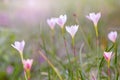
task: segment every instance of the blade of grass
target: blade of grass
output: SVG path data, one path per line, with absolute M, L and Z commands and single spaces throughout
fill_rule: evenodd
M 39 53 L 48 63 L 55 72 L 59 78 L 61 80 L 63 80 L 59 72 L 55 67 L 45 55 L 40 51 L 39 52 Z
M 115 59 L 114 62 L 116 66 L 117 64 L 117 43 L 114 43 L 114 47 L 115 55 Z
M 79 73 L 81 77 L 81 80 L 86 80 L 85 77 L 85 76 L 81 70 L 79 70 Z
M 114 80 L 119 80 L 119 73 L 117 71 L 116 79 Z
M 81 64 L 82 66 L 82 57 L 81 53 L 82 55 L 82 50 L 84 46 L 84 43 L 83 43 L 80 48 L 79 53 L 79 59 L 80 57 L 79 62 L 80 60 L 80 63 L 79 67 L 80 65 L 80 70 L 78 70 L 81 77 L 81 80 L 86 80 L 85 77 L 85 75 L 82 70 L 83 70 Z

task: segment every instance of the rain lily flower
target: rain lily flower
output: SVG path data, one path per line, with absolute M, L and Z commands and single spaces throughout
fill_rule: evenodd
M 33 64 L 33 59 L 26 59 L 28 60 L 23 60 L 23 64 L 25 72 L 26 71 L 30 71 L 31 70 L 32 62 Z
M 101 13 L 96 13 L 98 14 L 92 13 L 91 13 L 87 16 L 85 17 L 87 18 L 92 21 L 93 21 L 95 27 L 96 25 L 97 27 L 97 24 L 101 16 Z
M 104 52 L 104 57 L 107 62 L 110 62 L 112 56 L 112 52 Z
M 108 80 L 110 80 L 110 75 L 109 77 L 110 73 L 110 61 L 112 56 L 112 52 L 104 52 L 104 57 L 107 62 L 108 70 Z
M 52 19 L 47 19 L 47 22 L 51 29 L 53 30 L 55 26 L 56 22 L 56 18 L 50 18 Z
M 67 17 L 66 15 L 60 15 L 59 18 L 56 18 L 56 23 L 62 28 L 63 28 L 65 23 L 66 23 Z
M 93 21 L 96 34 L 96 37 L 98 37 L 98 31 L 97 24 L 101 16 L 101 13 L 96 13 L 98 14 L 92 13 L 91 13 L 87 16 L 85 17 L 87 18 L 92 21 Z
M 115 43 L 117 36 L 117 32 L 115 31 L 113 32 L 112 30 L 108 35 L 109 40 L 113 42 L 114 43 Z
M 23 50 L 25 45 L 25 41 L 24 40 L 20 42 L 19 41 L 15 41 L 15 43 L 13 44 L 10 45 L 21 53 L 23 53 Z
M 67 30 L 68 34 L 69 32 L 73 39 L 75 35 L 78 30 L 79 25 L 73 25 L 75 26 L 71 25 L 73 26 L 66 26 L 66 32 Z
M 76 56 L 75 49 L 74 41 L 74 37 L 78 29 L 79 25 L 73 25 L 75 26 L 71 25 L 73 26 L 66 26 L 66 30 L 72 37 L 72 45 L 74 56 Z

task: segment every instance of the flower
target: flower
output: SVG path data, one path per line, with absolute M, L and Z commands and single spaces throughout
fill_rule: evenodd
M 92 21 L 93 21 L 94 25 L 97 26 L 97 24 L 101 16 L 101 13 L 100 12 L 96 14 L 95 13 L 91 13 L 87 16 L 85 17 L 87 18 Z
M 33 59 L 26 59 L 28 60 L 23 60 L 23 66 L 25 71 L 30 71 L 31 70 L 32 62 L 33 64 Z
M 10 45 L 21 53 L 23 53 L 23 50 L 25 45 L 25 41 L 24 40 L 20 42 L 19 41 L 15 41 L 15 43 L 13 44 Z
M 7 65 L 6 71 L 8 75 L 12 74 L 14 70 L 13 66 L 9 65 L 8 67 Z
M 59 18 L 56 18 L 56 22 L 62 29 L 65 23 L 66 23 L 67 17 L 66 15 L 60 15 Z
M 73 26 L 66 26 L 66 32 L 67 30 L 68 34 L 69 32 L 73 39 L 78 29 L 79 25 L 73 25 L 75 26 L 71 25 Z
M 105 60 L 109 62 L 112 56 L 112 52 L 104 52 L 104 58 L 107 59 Z
M 113 42 L 114 43 L 115 43 L 117 36 L 117 32 L 115 31 L 113 32 L 112 30 L 108 35 L 109 40 Z
M 47 22 L 51 29 L 53 30 L 55 26 L 56 22 L 56 18 L 50 18 L 52 19 L 47 19 Z

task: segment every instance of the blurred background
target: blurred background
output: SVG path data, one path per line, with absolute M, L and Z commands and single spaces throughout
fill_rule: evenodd
M 16 50 L 11 47 L 11 43 L 12 45 L 16 40 L 20 41 L 24 39 L 26 43 L 24 51 L 24 57 L 27 58 L 33 58 L 34 62 L 32 72 L 33 72 L 32 76 L 32 80 L 38 80 L 43 77 L 43 79 L 41 80 L 46 80 L 48 79 L 41 75 L 40 72 L 45 70 L 46 69 L 42 66 L 46 66 L 46 64 L 43 64 L 44 60 L 40 55 L 39 57 L 38 51 L 41 47 L 42 44 L 43 46 L 43 41 L 45 42 L 47 46 L 46 47 L 49 52 L 52 53 L 51 46 L 52 44 L 50 34 L 51 36 L 51 32 L 49 27 L 46 21 L 48 18 L 55 17 L 59 17 L 59 15 L 63 15 L 66 14 L 67 16 L 67 21 L 65 25 L 72 25 L 77 24 L 75 20 L 77 16 L 77 18 L 79 22 L 79 26 L 82 27 L 83 30 L 88 39 L 91 44 L 95 42 L 91 40 L 95 35 L 94 30 L 94 28 L 92 22 L 88 20 L 85 16 L 92 12 L 101 12 L 102 15 L 100 20 L 98 24 L 99 31 L 101 42 L 101 46 L 103 46 L 107 44 L 107 33 L 111 31 L 117 30 L 119 34 L 120 26 L 120 0 L 0 0 L 0 80 L 23 80 L 24 76 L 23 75 L 22 67 L 19 54 Z M 64 52 L 64 49 L 61 49 L 62 44 L 60 33 L 60 29 L 58 25 L 57 24 L 55 28 L 56 30 L 56 43 L 57 55 L 64 58 L 63 56 Z M 84 41 L 80 31 L 76 35 L 76 42 L 77 50 L 79 51 L 80 44 Z M 68 43 L 70 43 L 70 38 L 69 34 L 65 34 L 68 39 Z M 84 52 L 88 52 L 86 49 Z M 40 75 L 36 75 L 36 74 L 40 74 Z

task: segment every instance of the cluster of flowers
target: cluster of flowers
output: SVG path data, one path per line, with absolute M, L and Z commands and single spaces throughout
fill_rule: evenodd
M 28 79 L 29 80 L 30 76 L 30 72 L 33 61 L 33 59 L 29 59 L 25 60 L 23 57 L 23 50 L 25 45 L 25 41 L 24 40 L 20 42 L 19 41 L 15 41 L 14 45 L 13 43 L 12 46 L 12 47 L 19 51 L 21 58 L 23 66 L 25 73 L 25 74 Z M 65 15 L 60 15 L 59 18 L 52 18 L 47 20 L 48 25 L 50 26 L 51 30 L 55 30 L 54 29 L 56 22 L 61 28 L 62 29 L 63 29 L 65 24 L 67 20 L 67 16 Z M 92 13 L 91 13 L 87 16 L 85 17 L 87 18 L 93 22 L 95 29 L 96 33 L 96 37 L 98 37 L 98 33 L 97 26 L 99 20 L 101 16 L 101 13 L 96 13 L 98 14 Z M 73 40 L 76 33 L 78 30 L 79 25 L 72 25 L 70 26 L 66 26 L 65 28 L 67 32 L 71 35 L 71 36 Z M 108 34 L 108 39 L 114 43 L 116 42 L 117 36 L 117 32 L 115 31 L 111 32 Z M 105 59 L 109 64 L 112 56 L 112 52 L 104 52 L 104 55 L 103 55 Z
M 60 15 L 59 18 L 55 18 L 47 19 L 47 22 L 51 29 L 53 30 L 55 26 L 56 22 L 63 30 L 65 24 L 67 20 L 67 16 L 65 15 Z M 72 25 L 70 26 L 66 26 L 66 30 L 69 34 L 70 32 L 70 34 L 72 37 L 73 39 L 75 35 L 78 30 L 79 25 Z
M 56 22 L 62 29 L 67 19 L 67 16 L 65 15 L 60 15 L 59 18 L 52 18 L 47 20 L 48 25 L 49 25 L 52 30 L 54 29 Z M 97 14 L 94 13 L 91 13 L 85 17 L 87 18 L 93 22 L 95 28 L 96 34 L 97 38 L 98 37 L 98 33 L 97 26 L 99 20 L 101 16 L 101 13 L 97 13 Z M 66 31 L 70 34 L 73 39 L 75 35 L 78 30 L 79 25 L 73 25 L 71 26 L 66 26 Z M 114 43 L 116 42 L 117 34 L 117 32 L 115 31 L 111 31 L 108 35 L 108 39 Z M 112 56 L 112 52 L 105 52 L 104 50 L 104 55 L 103 55 L 106 61 L 109 63 Z

